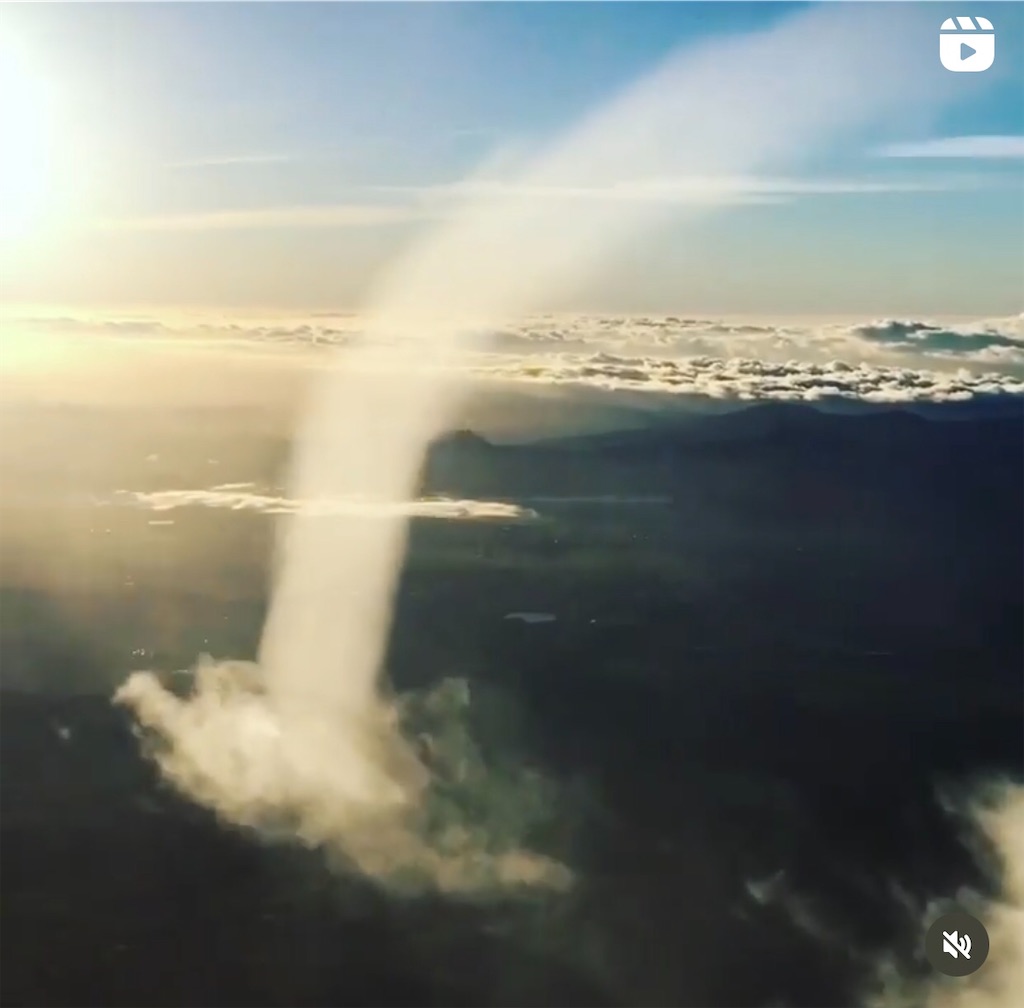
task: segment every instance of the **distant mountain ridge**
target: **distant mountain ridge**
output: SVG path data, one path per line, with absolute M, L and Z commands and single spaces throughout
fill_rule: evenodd
M 929 436 L 929 432 L 956 439 L 957 435 L 947 425 L 965 425 L 1000 436 L 1013 436 L 1014 432 L 1024 433 L 1024 399 L 986 410 L 970 410 L 968 404 L 937 404 L 928 410 L 890 405 L 861 410 L 832 410 L 808 403 L 770 401 L 753 403 L 731 410 L 709 413 L 694 411 L 653 418 L 646 426 L 537 439 L 514 446 L 500 444 L 467 427 L 445 432 L 431 443 L 430 452 L 486 452 L 490 449 L 531 445 L 537 448 L 570 450 L 626 448 L 663 440 L 695 444 L 820 435 L 844 436 L 855 439 L 884 431 L 884 436 Z
M 966 500 L 981 484 L 1007 501 L 1019 498 L 1024 488 L 1024 403 L 1016 415 L 968 418 L 954 409 L 948 422 L 905 409 L 848 413 L 825 412 L 807 404 L 764 403 L 728 413 L 674 415 L 644 427 L 500 445 L 467 428 L 450 432 L 432 442 L 422 472 L 421 491 L 490 499 L 536 495 L 688 495 L 700 486 L 715 486 L 750 477 L 750 493 L 788 496 L 785 486 L 830 484 L 830 493 L 848 494 L 863 486 L 890 487 L 930 486 L 946 500 Z

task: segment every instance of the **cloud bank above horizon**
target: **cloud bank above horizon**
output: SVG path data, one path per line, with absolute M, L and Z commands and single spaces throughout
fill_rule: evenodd
M 1024 315 L 956 323 L 900 319 L 818 323 L 684 318 L 680 316 L 543 315 L 498 330 L 486 350 L 469 350 L 458 359 L 465 375 L 477 380 L 538 389 L 547 386 L 593 393 L 744 403 L 763 401 L 819 402 L 834 399 L 871 404 L 955 403 L 1024 397 Z M 365 325 L 358 315 L 328 314 L 271 318 L 54 315 L 27 312 L 12 316 L 4 327 L 13 337 L 40 347 L 48 338 L 78 350 L 91 344 L 117 349 L 171 351 L 203 361 L 204 354 L 312 371 L 346 365 L 346 355 L 328 352 L 360 345 Z M 358 366 L 386 376 L 389 368 L 407 368 L 405 336 L 371 356 L 360 354 Z

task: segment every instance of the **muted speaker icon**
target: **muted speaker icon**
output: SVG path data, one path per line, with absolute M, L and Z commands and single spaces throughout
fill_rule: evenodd
M 961 955 L 965 958 L 970 959 L 971 940 L 969 935 L 964 933 L 961 937 L 955 929 L 952 933 L 943 931 L 943 951 L 955 959 Z
M 939 917 L 932 922 L 924 938 L 924 952 L 930 964 L 941 973 L 953 977 L 963 977 L 975 972 L 985 963 L 989 950 L 989 938 L 983 923 L 972 915 L 962 911 L 954 910 Z

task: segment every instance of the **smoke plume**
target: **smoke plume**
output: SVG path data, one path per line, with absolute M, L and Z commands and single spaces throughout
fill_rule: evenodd
M 380 679 L 394 593 L 405 547 L 407 520 L 399 505 L 411 499 L 427 444 L 449 424 L 464 392 L 456 380 L 461 353 L 486 346 L 490 333 L 565 296 L 635 240 L 730 201 L 717 185 L 667 210 L 662 200 L 578 198 L 580 194 L 672 185 L 674 179 L 736 177 L 797 167 L 831 147 L 937 108 L 950 84 L 933 71 L 934 55 L 919 39 L 935 35 L 930 17 L 904 7 L 876 11 L 860 5 L 828 5 L 792 16 L 764 32 L 728 37 L 675 53 L 650 74 L 532 157 L 504 187 L 470 186 L 464 206 L 397 261 L 367 303 L 364 335 L 317 383 L 296 436 L 286 496 L 307 505 L 281 519 L 272 601 L 256 664 L 199 662 L 190 697 L 177 697 L 152 673 L 137 673 L 116 696 L 135 710 L 163 771 L 175 785 L 229 820 L 326 848 L 362 872 L 391 882 L 415 876 L 422 884 L 463 891 L 490 885 L 565 885 L 568 870 L 525 846 L 546 791 L 532 775 L 492 773 L 461 727 L 470 698 L 451 683 L 424 697 L 392 699 Z M 377 378 L 363 365 L 381 345 L 405 347 L 406 366 Z M 326 502 L 356 498 L 394 510 L 387 519 L 331 512 Z M 410 725 L 428 710 L 427 741 L 416 745 Z M 876 60 L 879 37 L 904 60 Z

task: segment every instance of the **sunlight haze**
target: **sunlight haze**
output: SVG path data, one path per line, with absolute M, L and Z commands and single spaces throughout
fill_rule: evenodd
M 4 302 L 97 307 L 198 306 L 225 309 L 347 310 L 359 307 L 373 283 L 415 237 L 455 212 L 472 176 L 482 180 L 495 198 L 510 198 L 516 163 L 672 50 L 741 31 L 768 31 L 800 4 L 616 5 L 139 4 L 7 5 L 4 15 L 4 150 Z M 1012 258 L 1024 219 L 1021 162 L 1024 112 L 1013 84 L 997 67 L 986 75 L 958 75 L 955 98 L 940 113 L 891 119 L 782 176 L 606 177 L 596 189 L 584 177 L 563 180 L 583 200 L 648 199 L 669 221 L 643 248 L 624 249 L 591 284 L 563 295 L 558 308 L 576 311 L 802 315 L 991 316 L 1020 311 L 1020 290 Z M 934 36 L 925 4 L 918 12 L 924 61 L 906 52 L 920 85 L 948 91 L 952 79 L 933 58 Z M 997 4 L 1003 67 L 1023 46 L 1019 6 Z M 725 204 L 709 225 L 693 229 L 670 223 L 681 202 L 709 199 Z

